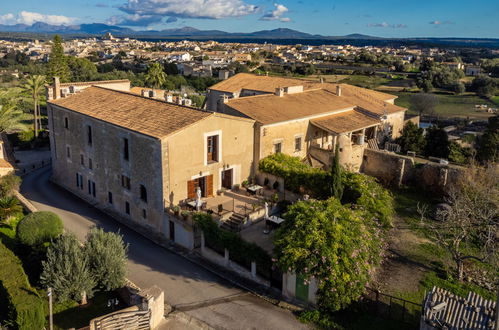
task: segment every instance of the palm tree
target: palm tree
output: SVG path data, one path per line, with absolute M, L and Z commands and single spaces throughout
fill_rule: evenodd
M 0 198 L 0 221 L 7 223 L 10 218 L 11 217 L 21 212 L 22 212 L 23 209 L 17 198 L 13 196 L 7 196 Z
M 154 88 L 159 88 L 166 83 L 166 78 L 167 76 L 159 62 L 156 62 L 154 63 L 148 67 L 148 72 L 146 73 L 145 80 L 148 85 L 153 87 Z
M 38 129 L 41 128 L 41 123 L 38 122 L 38 118 L 40 118 L 39 99 L 40 96 L 44 90 L 45 76 L 39 75 L 34 75 L 29 77 L 28 77 L 22 87 L 24 91 L 30 94 L 33 100 L 34 104 L 34 131 L 35 139 L 38 135 Z
M 27 125 L 23 122 L 25 119 L 25 113 L 18 109 L 15 105 L 11 104 L 4 105 L 0 105 L 0 132 L 25 131 L 27 130 Z

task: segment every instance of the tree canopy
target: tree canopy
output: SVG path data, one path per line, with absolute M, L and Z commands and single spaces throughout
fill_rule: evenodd
M 480 137 L 478 145 L 477 156 L 480 161 L 484 163 L 489 162 L 495 162 L 499 161 L 499 115 L 497 116 L 491 117 L 488 119 L 488 123 L 487 128 L 482 136 Z
M 341 309 L 349 305 L 353 301 L 357 300 L 364 291 L 371 274 L 380 261 L 382 252 L 382 231 L 376 223 L 364 218 L 362 213 L 343 205 L 335 197 L 322 201 L 313 200 L 305 201 L 300 201 L 290 206 L 285 216 L 286 220 L 280 229 L 276 232 L 274 242 L 277 264 L 282 270 L 301 274 L 306 279 L 306 283 L 313 279 L 317 281 L 318 306 L 321 310 L 329 312 Z
M 445 159 L 449 157 L 450 149 L 450 145 L 447 132 L 443 129 L 435 126 L 431 126 L 427 131 L 425 142 L 424 154 L 427 156 L 431 156 L 436 157 L 443 158 Z
M 419 154 L 422 152 L 425 146 L 424 130 L 409 120 L 404 126 L 401 132 L 401 135 L 396 139 L 396 143 L 400 145 L 402 152 L 406 153 L 408 151 L 413 151 Z
M 145 76 L 145 81 L 148 86 L 155 88 L 161 88 L 166 82 L 167 76 L 165 72 L 163 71 L 163 67 L 157 62 L 156 62 L 149 65 L 148 70 Z
M 55 77 L 59 77 L 61 82 L 69 82 L 71 77 L 71 73 L 68 65 L 66 56 L 64 54 L 64 50 L 62 44 L 62 39 L 59 35 L 55 35 L 53 41 L 52 49 L 49 57 L 48 68 L 48 77 L 51 79 Z

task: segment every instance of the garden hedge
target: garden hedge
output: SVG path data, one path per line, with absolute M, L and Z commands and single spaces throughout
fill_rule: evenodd
M 17 225 L 17 239 L 23 244 L 31 246 L 36 246 L 51 240 L 62 234 L 63 230 L 63 225 L 61 220 L 54 212 L 41 211 L 43 212 L 37 212 L 31 213 L 24 217 Z
M 0 321 L 9 328 L 23 330 L 40 330 L 44 328 L 45 322 L 45 316 L 43 302 L 39 295 L 30 285 L 27 277 L 24 271 L 20 260 L 0 241 L 0 259 L 2 262 L 0 269 Z
M 272 265 L 272 261 L 270 255 L 264 250 L 256 244 L 245 241 L 238 235 L 232 232 L 223 229 L 218 226 L 209 214 L 203 213 L 195 213 L 193 217 L 196 224 L 200 227 L 204 234 L 207 245 L 219 253 L 223 253 L 224 249 L 229 250 L 230 259 L 250 269 L 252 260 L 256 263 L 258 272 L 265 277 L 269 278 Z
M 330 184 L 332 181 L 331 173 L 318 168 L 314 168 L 302 162 L 298 157 L 294 157 L 280 153 L 269 156 L 261 160 L 259 164 L 259 170 L 282 178 L 284 179 L 286 189 L 298 193 L 308 193 L 313 197 L 320 199 L 326 199 L 331 197 Z M 343 195 L 341 200 L 342 204 L 351 204 L 353 208 L 365 210 L 365 217 L 374 218 L 386 227 L 391 227 L 391 218 L 394 212 L 393 203 L 393 198 L 389 191 L 377 182 L 375 178 L 362 174 L 342 171 Z

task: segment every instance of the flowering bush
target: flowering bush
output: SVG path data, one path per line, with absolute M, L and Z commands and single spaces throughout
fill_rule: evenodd
M 317 280 L 318 305 L 320 309 L 329 312 L 335 311 L 343 308 L 360 297 L 374 269 L 380 262 L 383 249 L 382 231 L 380 225 L 371 218 L 365 218 L 363 211 L 355 210 L 343 205 L 335 197 L 324 201 L 312 200 L 298 202 L 290 207 L 285 215 L 286 220 L 276 233 L 274 241 L 276 261 L 278 266 L 283 270 L 302 274 L 309 282 L 312 278 Z

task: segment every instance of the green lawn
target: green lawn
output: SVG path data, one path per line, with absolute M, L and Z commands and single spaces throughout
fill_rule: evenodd
M 499 106 L 499 95 L 492 97 L 491 100 L 493 102 L 498 106 Z
M 477 112 L 475 109 L 475 105 L 480 104 L 486 104 L 491 107 L 498 107 L 494 103 L 487 99 L 472 94 L 456 95 L 435 94 L 437 97 L 439 102 L 436 108 L 436 113 L 442 117 L 456 117 L 487 118 L 493 115 L 483 111 Z M 409 108 L 408 114 L 416 114 L 410 110 L 410 97 L 415 93 L 401 92 L 391 92 L 399 97 L 395 100 L 395 104 L 402 107 Z M 499 97 L 496 97 L 498 103 L 499 101 Z
M 349 84 L 361 87 L 372 89 L 392 81 L 392 79 L 384 78 L 379 76 L 355 75 L 349 75 L 344 79 L 340 81 L 342 83 Z

